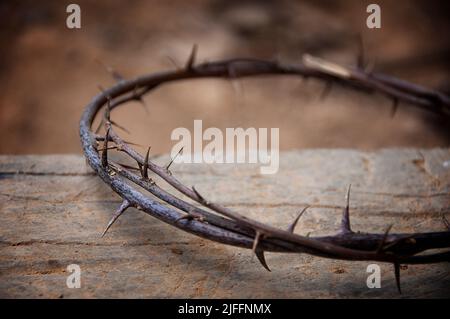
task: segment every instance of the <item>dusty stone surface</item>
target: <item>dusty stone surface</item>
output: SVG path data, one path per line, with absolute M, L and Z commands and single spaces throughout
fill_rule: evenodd
M 353 262 L 335 261 L 304 255 L 268 253 L 266 258 L 273 272 L 267 272 L 247 250 L 220 245 L 180 231 L 136 210 L 124 214 L 103 239 L 100 235 L 112 213 L 120 203 L 120 198 L 93 174 L 81 155 L 50 155 L 46 156 L 0 156 L 0 297 L 97 298 L 138 298 L 205 298 L 214 297 L 237 298 L 311 298 L 450 297 L 450 266 L 446 264 L 409 266 L 402 271 L 403 296 L 397 293 L 391 265 L 380 264 L 382 272 L 382 289 L 369 289 L 366 285 L 368 262 Z M 226 205 L 253 218 L 284 228 L 306 204 L 312 205 L 297 228 L 297 232 L 310 235 L 331 234 L 337 230 L 347 184 L 352 184 L 351 213 L 354 230 L 381 232 L 392 222 L 394 232 L 443 230 L 442 215 L 450 216 L 450 149 L 390 149 L 367 153 L 351 150 L 316 150 L 282 152 L 279 173 L 272 176 L 260 175 L 257 167 L 249 165 L 174 165 L 172 171 L 188 185 L 193 185 L 208 198 Z M 81 268 L 81 289 L 69 289 L 66 285 L 68 264 L 78 264 Z M 168 158 L 163 156 L 154 160 L 165 164 Z

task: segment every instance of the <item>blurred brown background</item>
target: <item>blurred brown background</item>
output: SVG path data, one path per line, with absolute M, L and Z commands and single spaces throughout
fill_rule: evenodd
M 193 43 L 199 44 L 199 61 L 236 57 L 253 57 L 279 60 L 294 63 L 306 52 L 341 63 L 354 64 L 358 50 L 358 34 L 363 36 L 367 57 L 376 64 L 374 69 L 448 92 L 449 74 L 449 1 L 362 1 L 357 0 L 327 1 L 228 1 L 224 0 L 130 1 L 77 1 L 82 11 L 82 29 L 69 30 L 65 26 L 67 1 L 1 1 L 0 6 L 0 153 L 5 154 L 81 152 L 78 134 L 78 121 L 84 107 L 98 91 L 98 85 L 109 86 L 114 82 L 97 60 L 113 67 L 127 78 L 173 67 L 167 56 L 182 64 L 188 56 Z M 127 138 L 152 147 L 155 153 L 168 152 L 174 143 L 170 139 L 171 130 L 180 126 L 192 128 L 194 119 L 204 119 L 204 127 L 280 127 L 281 149 L 312 147 L 347 147 L 367 149 L 396 146 L 429 147 L 450 145 L 450 128 L 438 118 L 408 106 L 401 106 L 396 116 L 390 119 L 391 103 L 382 96 L 369 96 L 335 87 L 324 101 L 319 100 L 324 84 L 311 80 L 306 82 L 290 77 L 240 80 L 238 94 L 229 81 L 207 80 L 179 83 L 162 87 L 147 97 L 148 114 L 136 103 L 113 113 L 114 119 L 131 130 L 132 136 Z M 382 7 L 382 30 L 366 29 L 366 6 L 373 2 Z

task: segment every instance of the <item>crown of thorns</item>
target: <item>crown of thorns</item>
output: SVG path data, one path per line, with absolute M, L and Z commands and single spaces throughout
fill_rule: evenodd
M 447 231 L 420 233 L 390 233 L 391 225 L 382 234 L 353 232 L 350 226 L 349 202 L 350 198 L 350 185 L 346 197 L 346 205 L 343 210 L 340 231 L 333 236 L 311 237 L 300 235 L 294 232 L 297 223 L 308 207 L 304 208 L 284 230 L 254 220 L 211 201 L 201 195 L 194 186 L 187 187 L 171 173 L 170 168 L 173 158 L 167 166 L 159 166 L 149 159 L 150 147 L 144 157 L 132 148 L 133 143 L 125 141 L 114 131 L 114 127 L 121 127 L 111 119 L 111 110 L 130 101 L 143 101 L 143 96 L 164 83 L 201 78 L 221 78 L 231 80 L 244 77 L 270 75 L 290 75 L 298 77 L 319 79 L 325 83 L 327 90 L 333 83 L 369 93 L 377 92 L 387 96 L 393 103 L 393 113 L 401 102 L 427 110 L 448 119 L 450 114 L 450 97 L 440 92 L 368 70 L 360 63 L 355 67 L 342 66 L 321 59 L 306 55 L 300 64 L 286 65 L 278 62 L 255 59 L 233 59 L 195 65 L 197 47 L 194 46 L 185 66 L 174 70 L 146 75 L 128 81 L 112 69 L 107 69 L 117 81 L 116 85 L 104 90 L 91 101 L 84 111 L 80 123 L 80 137 L 86 159 L 99 177 L 124 200 L 110 220 L 102 236 L 128 208 L 133 207 L 189 233 L 224 244 L 251 249 L 263 266 L 270 271 L 264 256 L 264 251 L 277 252 L 304 253 L 331 259 L 386 262 L 393 264 L 397 287 L 400 293 L 400 264 L 424 264 L 450 261 L 450 223 L 442 216 Z M 169 185 L 201 206 L 199 207 L 172 194 L 159 186 L 148 174 L 149 170 L 161 178 Z M 110 150 L 122 152 L 137 163 L 137 167 L 112 161 L 107 155 Z M 95 117 L 103 108 L 103 116 L 98 130 L 92 128 Z M 164 204 L 147 196 L 138 187 L 152 194 L 169 205 Z M 103 126 L 106 134 L 98 134 Z

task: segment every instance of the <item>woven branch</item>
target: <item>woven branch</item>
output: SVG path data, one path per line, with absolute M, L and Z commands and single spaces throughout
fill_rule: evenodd
M 162 84 L 175 81 L 203 78 L 222 78 L 231 80 L 244 77 L 270 75 L 289 75 L 322 80 L 328 85 L 337 84 L 366 92 L 378 92 L 393 100 L 394 109 L 401 102 L 424 109 L 448 120 L 450 116 L 450 98 L 445 94 L 385 75 L 365 71 L 359 67 L 353 68 L 343 66 L 306 55 L 300 65 L 286 65 L 276 62 L 253 59 L 235 59 L 195 65 L 196 46 L 195 45 L 184 68 L 139 77 L 132 80 L 126 80 L 116 72 L 112 71 L 118 83 L 95 97 L 85 109 L 80 122 L 80 135 L 84 153 L 90 165 L 106 184 L 123 198 L 123 203 L 113 216 L 102 236 L 129 207 L 133 207 L 180 229 L 220 243 L 251 249 L 265 268 L 270 270 L 264 258 L 264 251 L 277 252 L 304 253 L 332 259 L 388 262 L 393 264 L 397 285 L 400 292 L 400 265 L 450 262 L 450 231 L 404 234 L 391 234 L 389 226 L 384 234 L 353 232 L 350 227 L 350 186 L 347 195 L 347 202 L 343 212 L 340 232 L 334 236 L 308 237 L 294 233 L 295 228 L 306 207 L 285 230 L 261 223 L 220 205 L 209 201 L 194 187 L 187 187 L 169 172 L 172 161 L 165 167 L 153 163 L 149 158 L 150 148 L 144 157 L 131 147 L 132 143 L 123 140 L 113 129 L 117 125 L 111 118 L 111 110 L 132 100 L 143 102 L 143 96 Z M 200 205 L 196 206 L 173 195 L 156 184 L 148 175 L 148 170 L 159 176 L 169 185 Z M 124 153 L 137 163 L 137 167 L 113 162 L 108 157 L 108 152 L 113 150 Z M 105 129 L 106 135 L 100 135 L 91 127 L 96 116 L 103 107 L 104 112 L 101 124 Z M 147 196 L 138 187 L 147 191 L 169 205 L 165 205 Z

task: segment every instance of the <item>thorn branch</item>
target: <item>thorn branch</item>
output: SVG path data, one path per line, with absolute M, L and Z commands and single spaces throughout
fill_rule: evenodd
M 184 147 L 183 146 L 171 160 L 166 167 L 166 169 L 168 172 L 170 167 L 174 161 L 183 151 Z
M 194 186 L 192 186 L 192 189 L 195 194 L 200 202 L 205 205 L 208 205 L 208 203 L 204 197 L 198 192 Z
M 262 235 L 260 231 L 256 231 L 256 234 L 254 239 L 252 248 L 252 252 L 256 254 L 256 250 L 258 246 L 261 235 Z
M 256 255 L 260 263 L 261 263 L 264 268 L 270 272 L 271 270 L 268 265 L 265 259 L 265 257 L 264 250 L 258 247 L 257 247 L 255 251 L 255 255 Z
M 445 216 L 446 215 L 442 215 L 442 219 L 444 224 L 449 231 L 450 231 L 450 223 Z
M 393 224 L 390 224 L 387 228 L 379 245 L 377 249 L 377 252 L 378 254 L 382 252 L 383 249 L 387 239 L 388 235 L 390 231 L 393 226 Z
M 108 223 L 107 226 L 103 232 L 101 236 L 102 238 L 106 234 L 109 229 L 115 222 L 131 205 L 129 201 L 125 199 L 122 203 L 120 207 L 118 209 L 114 214 Z
M 117 81 L 118 82 L 125 80 L 125 79 L 121 74 L 116 71 L 111 67 L 105 64 L 101 61 L 97 59 L 96 60 L 113 78 L 113 79 Z
M 106 133 L 103 145 L 102 158 L 102 165 L 105 169 L 108 165 L 108 145 L 110 130 L 110 128 L 108 128 L 106 132 Z
M 197 53 L 197 44 L 194 44 L 191 51 L 190 55 L 186 63 L 185 69 L 190 70 L 192 69 L 195 62 L 196 57 Z
M 403 292 L 401 292 L 400 275 L 400 264 L 398 263 L 394 263 L 394 271 L 396 283 L 397 288 L 399 293 L 401 294 Z
M 306 211 L 310 206 L 306 206 L 297 216 L 290 226 L 288 227 L 287 231 L 290 233 L 294 233 L 295 228 L 298 222 L 301 217 Z
M 350 200 L 351 184 L 350 184 L 347 191 L 346 198 L 346 205 L 343 211 L 341 223 L 341 233 L 344 234 L 352 233 L 350 222 L 349 206 Z
M 399 104 L 399 102 L 398 98 L 393 98 L 392 100 L 391 117 L 392 118 L 394 118 L 397 112 Z
M 148 174 L 149 158 L 149 154 L 151 147 L 148 147 L 145 158 L 143 166 L 142 165 L 141 175 L 143 179 L 148 179 Z

